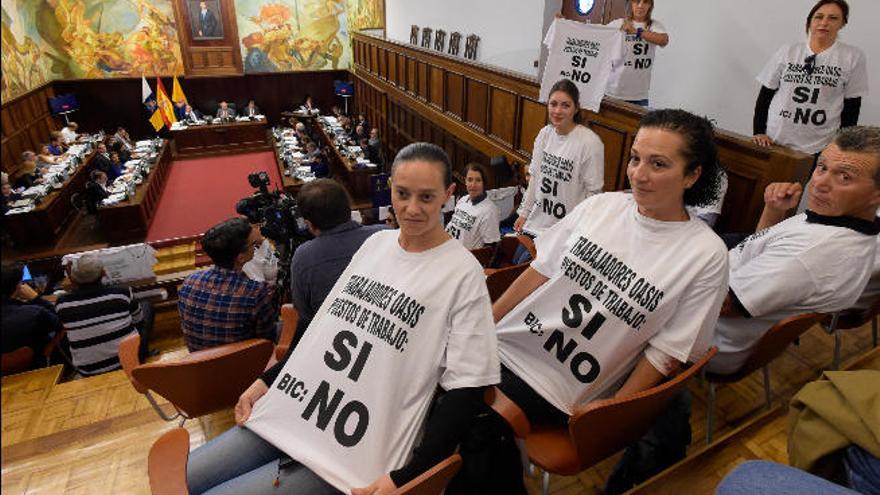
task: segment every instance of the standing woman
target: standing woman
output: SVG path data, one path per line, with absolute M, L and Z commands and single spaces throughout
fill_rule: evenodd
M 817 154 L 829 143 L 839 128 L 857 125 L 862 97 L 868 95 L 868 87 L 865 55 L 861 50 L 837 40 L 838 33 L 848 23 L 849 7 L 845 0 L 819 0 L 811 10 L 806 20 L 807 41 L 787 45 L 780 48 L 757 77 L 762 86 L 756 102 L 753 121 L 753 142 L 765 148 L 777 143 L 810 154 Z
M 556 82 L 551 88 L 547 103 L 549 122 L 537 135 L 532 152 L 532 160 L 528 169 L 531 179 L 518 212 L 519 216 L 514 225 L 514 229 L 535 238 L 554 225 L 583 200 L 602 191 L 604 180 L 604 145 L 597 135 L 582 124 L 579 105 L 579 90 L 573 82 L 566 78 Z
M 487 182 L 487 172 L 482 165 L 475 163 L 469 163 L 466 168 L 465 184 L 467 193 L 458 200 L 452 217 L 446 228 L 448 234 L 462 243 L 466 249 L 472 250 L 500 242 L 500 223 L 498 210 L 493 201 L 488 198 L 485 189 Z
M 613 66 L 606 90 L 606 95 L 645 107 L 649 105 L 649 93 L 656 46 L 665 47 L 669 41 L 669 37 L 664 26 L 658 21 L 651 18 L 654 5 L 653 0 L 632 0 L 626 3 L 626 18 L 613 20 L 608 26 L 618 28 L 625 33 L 623 47 L 625 54 L 620 64 Z

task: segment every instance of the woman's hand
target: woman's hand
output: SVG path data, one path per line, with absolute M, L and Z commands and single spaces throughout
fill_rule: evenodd
M 249 418 L 254 403 L 262 397 L 268 390 L 267 384 L 260 379 L 258 379 L 242 393 L 234 409 L 234 413 L 236 424 L 240 426 Z
M 353 488 L 351 492 L 352 495 L 380 495 L 392 493 L 397 488 L 389 474 L 385 474 L 367 487 L 357 488 Z
M 753 136 L 752 141 L 759 146 L 767 148 L 771 147 L 774 143 L 768 135 L 764 134 L 758 134 Z
M 513 226 L 514 231 L 518 233 L 522 233 L 523 231 L 523 227 L 526 220 L 526 218 L 522 216 L 519 216 L 515 222 Z

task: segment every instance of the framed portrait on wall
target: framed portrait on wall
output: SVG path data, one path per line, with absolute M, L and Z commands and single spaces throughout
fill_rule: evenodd
M 195 41 L 224 39 L 223 24 L 223 16 L 220 0 L 186 0 L 191 27 L 192 39 Z

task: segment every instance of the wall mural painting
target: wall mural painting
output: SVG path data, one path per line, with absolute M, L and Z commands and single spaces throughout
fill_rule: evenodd
M 384 0 L 346 0 L 347 8 L 348 28 L 351 33 L 362 29 L 385 29 L 385 11 Z
M 2 6 L 2 97 L 4 101 L 26 92 L 50 80 L 59 79 L 150 76 L 182 73 L 183 67 L 171 0 L 4 0 Z
M 305 70 L 331 70 L 348 68 L 351 58 L 344 0 L 235 0 L 238 28 L 241 40 L 245 72 L 271 72 Z

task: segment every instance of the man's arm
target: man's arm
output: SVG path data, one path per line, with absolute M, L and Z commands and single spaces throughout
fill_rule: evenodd
M 803 189 L 799 183 L 772 183 L 765 188 L 764 196 L 765 206 L 755 231 L 760 231 L 776 224 L 785 219 L 787 211 L 797 206 L 799 203 Z

